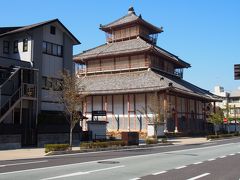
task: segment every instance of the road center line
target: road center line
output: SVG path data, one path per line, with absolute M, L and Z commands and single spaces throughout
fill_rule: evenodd
M 221 156 L 218 158 L 225 158 L 227 156 Z
M 113 169 L 125 167 L 124 165 L 120 165 L 122 166 L 117 166 L 106 168 L 98 169 L 90 171 L 82 172 L 72 173 L 59 176 L 52 177 L 41 179 L 42 180 L 50 180 L 54 179 L 65 178 L 69 177 L 82 175 L 85 174 L 89 174 L 95 172 L 104 171 Z
M 152 175 L 155 175 L 153 176 L 161 174 L 168 172 L 166 171 L 162 171 L 160 172 L 152 173 Z
M 187 179 L 188 180 L 194 180 L 204 177 L 208 175 L 210 175 L 210 173 L 205 173 L 200 175 Z
M 41 161 L 34 161 L 28 162 L 18 163 L 8 164 L 0 165 L 0 167 L 12 166 L 19 165 L 31 164 L 38 163 L 48 162 L 48 160 L 43 160 Z
M 181 169 L 186 167 L 188 166 L 182 166 L 175 168 L 176 169 Z
M 204 162 L 197 162 L 192 164 L 197 165 L 202 163 Z
M 212 158 L 214 159 L 208 159 L 208 161 L 213 161 L 217 159 Z

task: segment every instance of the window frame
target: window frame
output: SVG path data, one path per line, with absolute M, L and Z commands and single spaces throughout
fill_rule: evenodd
M 9 52 L 10 42 L 5 40 L 3 42 L 3 53 L 5 54 L 9 54 Z
M 55 35 L 56 33 L 56 27 L 51 25 L 50 28 L 50 34 Z
M 43 41 L 42 44 L 42 53 L 49 55 L 55 56 L 58 57 L 63 57 L 63 46 L 61 45 L 55 44 L 57 43 L 52 43 L 47 41 Z M 46 51 L 43 47 L 43 44 L 46 43 Z M 54 52 L 54 46 L 56 51 L 54 54 L 53 50 Z
M 13 43 L 13 53 L 18 53 L 19 52 L 18 45 L 19 41 L 17 40 L 16 39 Z
M 23 52 L 27 52 L 28 50 L 28 38 L 24 38 L 23 41 Z

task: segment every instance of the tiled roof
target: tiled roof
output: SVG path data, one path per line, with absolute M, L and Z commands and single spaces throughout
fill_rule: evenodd
M 135 13 L 133 8 L 132 7 L 128 10 L 128 14 L 108 24 L 104 25 L 100 25 L 100 29 L 105 30 L 110 30 L 110 29 L 122 26 L 129 24 L 131 24 L 137 22 L 146 26 L 150 27 L 150 30 L 152 30 L 154 34 L 155 33 L 159 33 L 163 31 L 162 28 L 159 28 L 149 23 L 143 19 L 141 15 L 137 16 Z
M 75 60 L 80 59 L 88 59 L 88 58 L 104 56 L 109 55 L 115 55 L 132 52 L 136 52 L 146 50 L 150 48 L 151 46 L 151 44 L 147 43 L 147 42 L 140 38 L 136 38 L 138 39 L 135 39 L 124 41 L 109 43 L 104 44 L 95 48 L 85 51 L 82 53 L 75 55 L 74 58 Z
M 107 43 L 92 49 L 90 49 L 74 56 L 74 60 L 77 61 L 81 61 L 87 59 L 106 56 L 111 56 L 123 54 L 127 53 L 140 52 L 150 50 L 151 48 L 157 52 L 166 56 L 174 60 L 179 62 L 185 66 L 186 67 L 190 67 L 190 64 L 189 64 L 178 58 L 178 57 L 171 53 L 157 46 L 155 46 L 151 44 L 139 37 L 138 38 L 124 41 L 109 43 Z
M 65 30 L 68 34 L 75 42 L 75 44 L 80 44 L 80 43 L 76 37 L 57 19 L 53 19 L 53 20 L 46 21 L 30 25 L 19 27 L 6 27 L 0 28 L 0 37 L 2 37 L 13 34 L 25 31 L 39 27 L 43 25 L 50 24 L 48 23 L 58 22 Z
M 108 94 L 131 93 L 135 93 L 155 91 L 167 89 L 192 96 L 198 97 L 202 99 L 206 99 L 211 101 L 219 101 L 218 98 L 208 91 L 200 88 L 188 82 L 183 80 L 178 77 L 158 71 L 158 72 L 150 70 L 146 70 L 144 71 L 140 71 L 130 72 L 119 74 L 107 74 L 87 76 L 84 78 L 83 83 L 85 86 L 87 94 Z

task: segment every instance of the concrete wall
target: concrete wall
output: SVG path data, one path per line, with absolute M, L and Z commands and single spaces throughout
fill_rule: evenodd
M 19 134 L 15 134 L 17 135 L 0 135 L 0 150 L 7 149 L 14 149 L 21 148 L 21 135 Z
M 60 143 L 69 144 L 69 133 L 54 133 L 52 134 L 38 134 L 38 141 L 37 139 L 38 145 L 36 146 L 40 147 L 44 147 L 44 144 L 58 144 Z M 81 137 L 80 133 L 73 133 L 73 145 L 78 146 L 79 146 L 81 138 Z

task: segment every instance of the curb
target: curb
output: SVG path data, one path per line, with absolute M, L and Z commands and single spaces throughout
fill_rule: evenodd
M 79 150 L 63 151 L 52 151 L 45 154 L 45 156 L 59 155 L 66 154 L 75 154 L 79 153 L 96 152 L 106 151 L 117 150 L 126 150 L 146 148 L 152 147 L 163 146 L 173 145 L 173 143 L 162 143 L 164 144 L 159 144 L 143 145 L 138 146 L 136 145 L 131 146 L 117 147 L 102 148 L 92 149 L 85 149 Z

